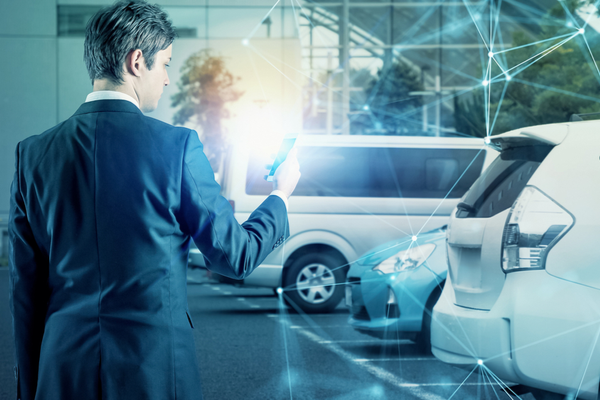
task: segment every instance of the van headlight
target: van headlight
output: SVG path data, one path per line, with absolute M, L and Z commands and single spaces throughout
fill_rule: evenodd
M 411 270 L 416 268 L 423 264 L 432 253 L 436 247 L 436 245 L 432 243 L 412 247 L 407 250 L 402 251 L 385 260 L 375 267 L 374 266 L 373 271 L 377 271 L 384 274 L 387 274 L 404 271 Z
M 569 212 L 538 189 L 532 186 L 526 186 L 513 205 L 505 226 L 502 243 L 502 267 L 505 272 L 511 272 L 517 270 L 544 269 L 547 255 L 549 251 L 565 234 L 574 225 L 574 218 Z

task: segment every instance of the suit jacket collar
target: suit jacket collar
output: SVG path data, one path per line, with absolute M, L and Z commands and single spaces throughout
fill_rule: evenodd
M 75 113 L 74 115 L 78 115 L 82 114 L 102 112 L 120 112 L 133 113 L 143 115 L 143 114 L 139 108 L 129 101 L 125 100 L 114 100 L 97 100 L 83 103 Z

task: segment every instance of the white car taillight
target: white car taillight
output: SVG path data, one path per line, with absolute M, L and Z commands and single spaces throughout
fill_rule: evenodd
M 520 270 L 541 269 L 545 268 L 545 263 L 548 252 L 564 235 L 573 226 L 574 218 L 569 212 L 538 189 L 532 186 L 526 186 L 513 205 L 511 209 L 507 223 L 504 230 L 502 244 L 502 267 L 505 272 Z

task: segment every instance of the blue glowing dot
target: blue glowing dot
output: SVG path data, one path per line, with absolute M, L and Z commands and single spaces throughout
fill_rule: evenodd
M 568 27 L 572 27 L 573 26 L 572 22 L 567 22 L 566 26 Z
M 491 59 L 494 55 L 494 54 L 491 50 L 488 54 L 488 55 Z
M 242 43 L 244 46 L 248 46 L 249 45 L 249 41 L 248 39 L 244 39 L 243 38 Z
M 369 110 L 369 106 L 368 105 L 364 105 L 363 108 L 363 110 L 368 111 Z
M 486 80 L 484 80 L 482 83 L 483 86 L 486 86 L 490 83 Z
M 479 359 L 478 362 L 479 365 L 483 365 L 483 360 Z
M 584 34 L 585 30 L 582 28 L 578 30 L 579 34 Z
M 276 290 L 278 294 L 282 294 L 283 293 L 283 289 L 280 287 L 276 289 Z
M 412 241 L 416 241 L 417 240 L 417 236 L 412 236 Z
M 507 74 L 506 76 L 506 80 L 509 81 L 513 78 L 511 76 Z

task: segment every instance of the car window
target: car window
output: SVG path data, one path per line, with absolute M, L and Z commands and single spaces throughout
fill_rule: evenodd
M 511 207 L 541 163 L 553 147 L 539 145 L 541 146 L 526 146 L 504 150 L 501 153 L 475 182 L 458 207 L 456 218 L 489 218 Z
M 330 147 L 304 146 L 299 148 L 298 153 L 302 176 L 294 192 L 295 196 L 371 197 L 442 198 L 460 198 L 477 178 L 481 172 L 486 153 L 475 149 L 387 148 L 377 147 Z M 271 193 L 272 185 L 263 178 L 267 173 L 265 166 L 269 160 L 253 157 L 249 160 L 246 193 L 252 195 L 265 195 Z

